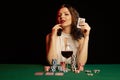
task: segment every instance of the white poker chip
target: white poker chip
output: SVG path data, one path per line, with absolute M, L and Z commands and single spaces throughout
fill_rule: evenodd
M 98 69 L 93 70 L 94 73 L 99 73 L 101 71 Z
M 62 72 L 57 72 L 56 71 L 55 76 L 63 76 L 65 74 Z
M 86 73 L 91 73 L 93 71 L 89 70 L 85 70 Z
M 93 73 L 87 73 L 88 76 L 93 76 Z

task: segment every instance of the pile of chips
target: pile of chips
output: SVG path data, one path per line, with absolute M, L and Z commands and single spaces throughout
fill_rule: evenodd
M 51 72 L 55 72 L 57 67 L 57 59 L 52 59 L 52 67 L 51 65 L 50 70 Z
M 52 65 L 50 66 L 44 66 L 44 72 L 39 72 L 35 72 L 35 75 L 38 76 L 38 75 L 40 76 L 44 75 L 45 72 L 46 77 L 47 76 L 53 76 L 51 75 L 59 76 L 63 76 L 64 75 L 63 70 L 64 72 L 64 68 L 62 66 L 58 66 L 57 63 L 57 59 L 52 59 Z M 62 65 L 66 65 L 64 64 L 66 63 L 63 64 L 62 62 Z M 64 66 L 64 67 L 65 67 L 66 66 Z
M 96 74 L 100 72 L 100 70 L 99 69 L 96 69 L 92 70 L 85 70 L 85 73 L 89 76 L 94 76 L 94 74 Z
M 52 59 L 52 65 L 50 66 L 46 66 L 44 67 L 45 71 L 54 72 L 56 71 L 61 72 L 68 72 L 66 70 L 66 66 L 65 62 L 61 62 L 60 65 L 57 65 L 57 60 L 56 59 Z
M 84 65 L 79 63 L 77 66 L 76 61 L 76 56 L 74 55 L 72 55 L 71 60 L 71 67 L 72 71 L 76 73 L 81 73 L 79 72 L 84 70 Z
M 61 62 L 60 65 L 57 65 L 57 59 L 52 59 L 52 65 L 50 66 L 44 66 L 44 72 L 36 72 L 35 75 L 43 75 L 45 72 L 45 75 L 50 75 L 48 76 L 52 75 L 59 76 L 63 76 L 64 74 L 64 72 L 69 72 L 66 70 L 66 66 L 65 62 Z M 71 71 L 75 72 L 76 73 L 80 73 L 80 71 L 84 71 L 79 69 L 81 66 L 81 64 L 77 66 L 76 63 L 76 56 L 72 55 L 71 59 L 71 63 L 70 68 L 71 66 Z M 85 73 L 89 76 L 93 76 L 95 74 L 100 72 L 100 70 L 99 69 L 95 69 L 93 70 L 84 70 Z M 82 67 L 84 67 L 83 65 Z

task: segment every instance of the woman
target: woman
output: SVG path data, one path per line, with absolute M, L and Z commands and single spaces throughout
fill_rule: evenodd
M 88 47 L 89 39 L 90 29 L 91 29 L 89 25 L 87 24 L 89 23 L 83 22 L 79 24 L 81 25 L 77 26 L 78 18 L 80 17 L 78 11 L 77 13 L 76 9 L 69 5 L 65 4 L 63 4 L 59 9 L 57 15 L 57 24 L 52 28 L 52 32 L 47 35 L 46 38 L 46 45 L 47 59 L 50 64 L 52 64 L 52 59 L 57 59 L 57 64 L 61 64 L 59 63 L 65 61 L 65 58 L 61 55 L 61 51 L 65 50 L 67 42 L 68 41 L 70 42 L 68 43 L 72 46 L 73 54 L 74 55 L 76 56 L 76 63 L 79 69 L 79 70 L 83 70 L 84 68 L 85 63 L 86 65 L 88 54 Z M 59 29 L 62 29 L 61 35 L 59 36 L 58 37 L 57 33 Z M 71 63 L 71 59 L 70 57 L 68 62 L 69 64 Z

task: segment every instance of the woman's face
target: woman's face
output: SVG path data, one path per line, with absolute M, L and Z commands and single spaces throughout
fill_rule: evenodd
M 71 25 L 72 21 L 72 17 L 68 9 L 69 8 L 64 7 L 59 10 L 57 19 L 59 24 L 62 24 L 60 25 L 64 28 Z

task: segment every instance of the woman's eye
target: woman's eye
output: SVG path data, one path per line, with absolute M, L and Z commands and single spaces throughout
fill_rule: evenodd
M 70 14 L 66 14 L 64 15 L 68 15 Z
M 66 13 L 63 13 L 65 14 L 58 14 L 58 17 L 64 16 L 68 16 L 70 14 Z

